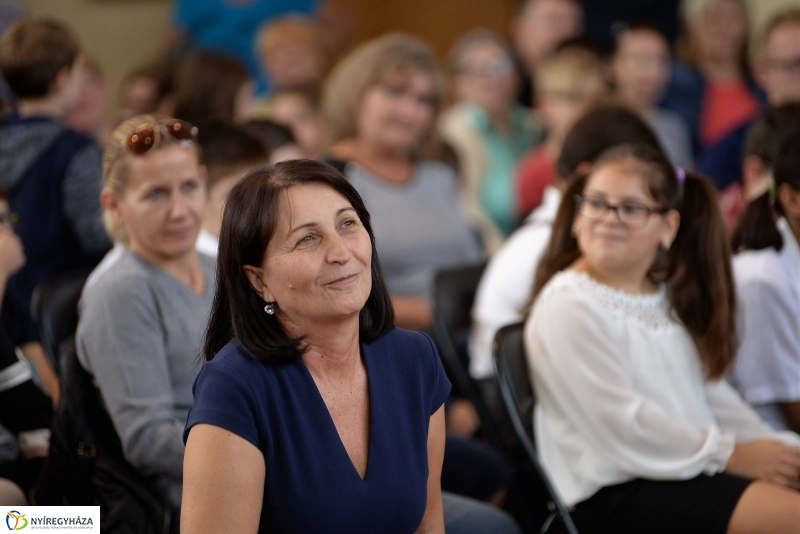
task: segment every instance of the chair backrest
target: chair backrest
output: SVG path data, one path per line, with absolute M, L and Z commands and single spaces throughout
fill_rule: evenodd
M 577 534 L 577 529 L 568 511 L 561 501 L 539 461 L 534 444 L 535 440 L 533 417 L 535 401 L 535 392 L 531 383 L 524 345 L 524 323 L 517 323 L 500 328 L 494 339 L 493 352 L 494 361 L 502 397 L 518 438 L 529 459 L 540 482 L 550 497 L 548 507 L 552 512 L 541 532 L 546 532 L 553 519 L 559 517 L 568 534 Z
M 434 338 L 446 373 L 453 384 L 455 390 L 474 405 L 482 423 L 481 429 L 487 441 L 501 450 L 502 445 L 493 424 L 491 415 L 475 383 L 468 372 L 468 361 L 467 346 L 471 324 L 471 311 L 476 291 L 486 264 L 477 264 L 442 270 L 435 275 L 433 285 Z
M 82 289 L 89 274 L 90 270 L 84 269 L 77 271 L 59 274 L 43 281 L 36 288 L 32 297 L 31 312 L 39 329 L 41 341 L 55 369 L 59 370 L 59 346 L 74 334 L 78 323 L 78 304 Z

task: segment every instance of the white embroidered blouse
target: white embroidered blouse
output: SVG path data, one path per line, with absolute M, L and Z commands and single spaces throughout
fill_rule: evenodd
M 600 284 L 584 274 L 569 269 L 556 274 L 540 293 L 525 327 L 526 352 L 537 397 L 535 420 L 537 448 L 541 459 L 563 501 L 570 507 L 588 498 L 601 488 L 636 478 L 680 480 L 723 471 L 735 444 L 769 436 L 800 444 L 800 435 L 773 432 L 724 380 L 705 381 L 699 354 L 687 330 L 671 313 L 665 286 L 650 295 L 631 295 Z

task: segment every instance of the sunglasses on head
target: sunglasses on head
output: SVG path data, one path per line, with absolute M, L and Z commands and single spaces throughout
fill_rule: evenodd
M 143 124 L 136 128 L 129 136 L 126 143 L 128 150 L 135 155 L 142 155 L 146 153 L 159 145 L 166 136 L 169 136 L 176 140 L 182 145 L 196 143 L 197 141 L 198 128 L 185 121 L 174 119 L 166 119 L 166 120 Z

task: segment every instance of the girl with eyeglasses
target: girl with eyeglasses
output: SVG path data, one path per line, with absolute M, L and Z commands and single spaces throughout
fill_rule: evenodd
M 549 248 L 539 267 L 534 288 L 534 304 L 525 328 L 526 351 L 537 396 L 535 420 L 538 451 L 562 499 L 571 508 L 581 533 L 800 533 L 800 495 L 793 488 L 800 487 L 800 435 L 774 432 L 724 379 L 736 353 L 735 296 L 725 232 L 713 187 L 704 177 L 674 169 L 662 154 L 644 146 L 625 145 L 608 150 L 597 160 L 587 178 L 573 180 L 558 211 Z
M 772 161 L 765 161 L 760 184 L 756 185 L 756 197 L 748 205 L 733 236 L 733 247 L 736 252 L 733 262 L 737 290 L 742 306 L 742 342 L 730 381 L 773 428 L 800 431 L 800 173 L 800 133 L 796 130 L 777 144 Z M 761 119 L 757 126 L 769 124 Z M 754 131 L 763 135 L 764 128 Z
M 91 374 L 120 439 L 126 460 L 151 478 L 170 504 L 177 507 L 180 501 L 184 449 L 181 435 L 192 400 L 192 385 L 197 371 L 194 364 L 215 290 L 214 260 L 197 252 L 195 245 L 206 206 L 206 170 L 201 164 L 195 128 L 188 123 L 145 115 L 127 120 L 114 131 L 103 155 L 105 186 L 101 194 L 106 229 L 113 238 L 125 246 L 121 256 L 98 277 L 92 289 L 84 293 L 84 304 L 77 332 L 77 355 L 82 366 Z

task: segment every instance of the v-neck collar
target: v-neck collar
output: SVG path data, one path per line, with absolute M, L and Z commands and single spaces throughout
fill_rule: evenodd
M 363 479 L 350 457 L 332 417 L 311 373 L 302 358 L 298 360 L 309 386 L 314 392 L 317 411 L 321 410 L 326 427 L 326 432 L 331 432 L 338 444 L 339 455 L 343 455 L 342 460 L 350 466 L 350 470 L 357 480 L 366 483 L 371 475 L 374 456 L 376 450 L 374 437 L 375 431 L 375 397 L 372 386 L 373 382 L 369 354 L 369 347 L 363 343 L 359 343 L 363 358 L 367 376 L 368 397 L 369 405 L 369 432 L 367 458 L 367 466 Z

